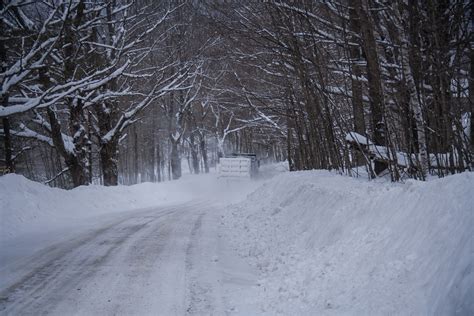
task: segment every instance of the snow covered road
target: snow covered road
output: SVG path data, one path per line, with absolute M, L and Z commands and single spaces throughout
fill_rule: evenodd
M 465 173 L 427 182 L 409 181 L 398 183 L 349 178 L 325 171 L 305 171 L 280 174 L 267 180 L 230 183 L 219 181 L 210 175 L 163 183 L 113 187 L 87 186 L 68 191 L 50 188 L 17 176 L 0 177 L 0 315 L 332 315 L 474 315 L 474 236 L 471 231 L 474 224 L 474 173 Z
M 219 206 L 200 201 L 193 201 L 185 204 L 124 213 L 98 228 L 47 248 L 16 266 L 15 274 L 24 276 L 0 291 L 0 313 L 8 315 L 40 315 L 44 314 L 61 315 L 125 315 L 138 315 L 157 314 L 164 315 L 245 313 L 247 301 L 242 296 L 244 291 L 248 297 L 256 283 L 256 273 L 230 251 L 218 231 L 220 220 Z

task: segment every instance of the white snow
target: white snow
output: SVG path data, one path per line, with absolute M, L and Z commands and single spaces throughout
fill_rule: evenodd
M 16 175 L 0 176 L 0 290 L 20 275 L 1 273 L 14 270 L 5 268 L 51 244 L 105 225 L 108 221 L 125 218 L 130 222 L 144 221 L 146 217 L 130 217 L 132 213 L 153 214 L 143 209 L 177 204 L 199 205 L 181 221 L 179 212 L 172 216 L 173 220 L 155 223 L 171 231 L 160 262 L 173 271 L 185 271 L 192 285 L 187 289 L 190 313 L 226 309 L 227 314 L 309 315 L 330 314 L 410 314 L 414 315 L 449 314 L 474 314 L 474 173 L 466 173 L 426 182 L 409 181 L 395 184 L 380 179 L 376 181 L 350 178 L 323 171 L 286 172 L 284 164 L 262 167 L 261 173 L 267 180 L 230 182 L 218 180 L 215 174 L 197 176 L 188 174 L 178 181 L 113 187 L 87 186 L 68 191 L 51 188 Z M 124 274 L 118 261 L 110 270 L 100 267 L 114 281 L 113 273 Z M 153 282 L 146 282 L 146 291 L 156 293 L 167 290 L 156 279 L 158 288 L 153 289 Z M 97 289 L 90 283 L 81 292 L 90 299 Z M 189 243 L 182 233 L 191 229 L 196 239 Z M 150 293 L 136 294 L 127 301 L 133 305 L 133 297 L 148 298 Z M 178 262 L 185 251 L 193 261 Z M 142 234 L 146 243 L 147 231 L 154 232 L 150 226 Z M 164 277 L 168 273 L 164 270 L 153 275 Z M 143 310 L 130 304 L 130 312 Z M 169 296 L 170 304 L 176 304 L 178 299 Z M 108 283 L 98 287 L 107 292 Z M 171 290 L 182 292 L 177 285 Z M 173 249 L 174 242 L 182 246 Z
M 375 182 L 338 176 L 325 171 L 309 171 L 282 174 L 266 183 L 250 196 L 248 200 L 229 209 L 225 222 L 225 232 L 243 257 L 261 272 L 260 290 L 261 314 L 307 315 L 333 314 L 374 315 L 423 315 L 474 314 L 474 173 L 465 173 L 425 183 L 412 181 L 402 184 Z
M 393 157 L 393 153 L 384 146 L 379 146 L 374 144 L 367 138 L 355 132 L 351 132 L 346 135 L 345 140 L 351 143 L 355 143 L 365 149 L 366 153 L 370 156 L 376 157 L 381 159 L 394 161 Z M 444 167 L 450 167 L 450 154 L 448 153 L 429 154 L 430 164 L 431 168 Z M 418 154 L 411 154 L 411 158 L 408 153 L 396 151 L 396 161 L 399 166 L 406 167 L 410 165 L 410 162 L 420 161 L 421 159 Z M 460 157 L 455 151 L 452 158 L 455 165 L 459 165 Z
M 364 136 L 361 135 L 355 132 L 350 132 L 346 135 L 345 139 L 346 141 L 350 141 L 350 142 L 354 141 L 359 144 L 364 145 L 373 145 L 373 143 Z
M 191 201 L 207 201 L 221 203 L 236 202 L 257 186 L 258 182 L 250 182 L 245 184 L 217 180 L 216 174 L 212 173 L 205 175 L 197 175 L 184 174 L 181 180 L 159 183 L 145 183 L 129 186 L 104 187 L 97 185 L 83 186 L 70 190 L 65 190 L 54 188 L 29 180 L 22 176 L 11 174 L 0 176 L 0 267 L 5 267 L 12 264 L 17 260 L 22 259 L 51 244 L 77 234 L 93 227 L 99 227 L 113 218 L 119 216 L 127 216 L 127 212 L 131 212 L 159 206 L 174 205 Z M 0 278 L 0 288 L 5 279 Z

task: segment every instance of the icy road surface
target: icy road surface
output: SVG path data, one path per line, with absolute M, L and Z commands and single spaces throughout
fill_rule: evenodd
M 256 273 L 235 255 L 218 233 L 221 219 L 218 205 L 195 201 L 185 204 L 123 213 L 98 227 L 71 239 L 62 241 L 17 264 L 11 273 L 24 276 L 0 290 L 0 315 L 41 315 L 45 314 L 60 315 L 128 315 L 245 314 L 253 309 L 253 303 L 244 297 L 252 297 L 252 291 L 257 287 Z

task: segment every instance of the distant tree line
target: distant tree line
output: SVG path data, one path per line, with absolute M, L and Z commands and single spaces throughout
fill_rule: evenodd
M 0 109 L 1 171 L 18 173 L 53 186 L 68 188 L 95 183 L 110 185 L 179 179 L 185 167 L 192 173 L 209 172 L 221 157 L 232 152 L 254 152 L 267 161 L 288 161 L 291 170 L 328 169 L 357 176 L 361 170 L 373 177 L 387 175 L 395 181 L 405 178 L 425 179 L 429 175 L 442 176 L 474 169 L 473 87 L 474 67 L 473 11 L 471 2 L 449 0 L 427 1 L 408 0 L 266 1 L 40 0 L 0 0 Z

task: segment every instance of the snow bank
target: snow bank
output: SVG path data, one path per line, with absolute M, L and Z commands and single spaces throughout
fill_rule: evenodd
M 258 185 L 256 182 L 246 183 L 224 183 L 217 180 L 215 174 L 199 175 L 184 175 L 181 180 L 159 183 L 146 183 L 130 186 L 105 187 L 94 185 L 79 187 L 72 190 L 64 190 L 50 187 L 27 179 L 20 175 L 10 174 L 0 177 L 0 267 L 4 267 L 30 255 L 34 252 L 62 239 L 92 228 L 129 212 L 152 207 L 166 207 L 173 204 L 191 201 L 207 201 L 215 203 L 224 202 L 226 203 L 239 200 Z
M 237 251 L 261 271 L 260 292 L 263 312 L 290 314 L 405 314 L 417 315 L 436 314 L 474 314 L 474 173 L 465 173 L 425 183 L 412 181 L 403 184 L 377 183 L 340 176 L 321 171 L 308 171 L 282 174 L 267 182 L 250 196 L 248 200 L 231 208 L 224 220 L 224 228 Z
M 70 190 L 65 190 L 54 188 L 29 180 L 22 176 L 11 174 L 0 177 L 0 213 L 1 223 L 0 240 L 15 238 L 23 233 L 45 228 L 45 221 L 51 226 L 67 221 L 105 214 L 165 205 L 189 201 L 197 199 L 232 201 L 236 197 L 244 196 L 250 186 L 236 184 L 233 188 L 218 182 L 214 174 L 200 175 L 185 175 L 181 180 L 159 183 L 145 183 L 129 186 L 104 187 L 97 185 L 83 186 Z
M 19 175 L 10 174 L 0 177 L 0 206 L 1 225 L 0 240 L 6 240 L 18 237 L 24 233 L 55 226 L 71 220 L 112 212 L 123 211 L 128 209 L 149 207 L 158 202 L 164 202 L 170 198 L 155 186 L 148 183 L 128 187 L 124 186 L 112 187 L 107 188 L 95 185 L 76 188 L 70 191 L 53 188 L 29 180 Z

